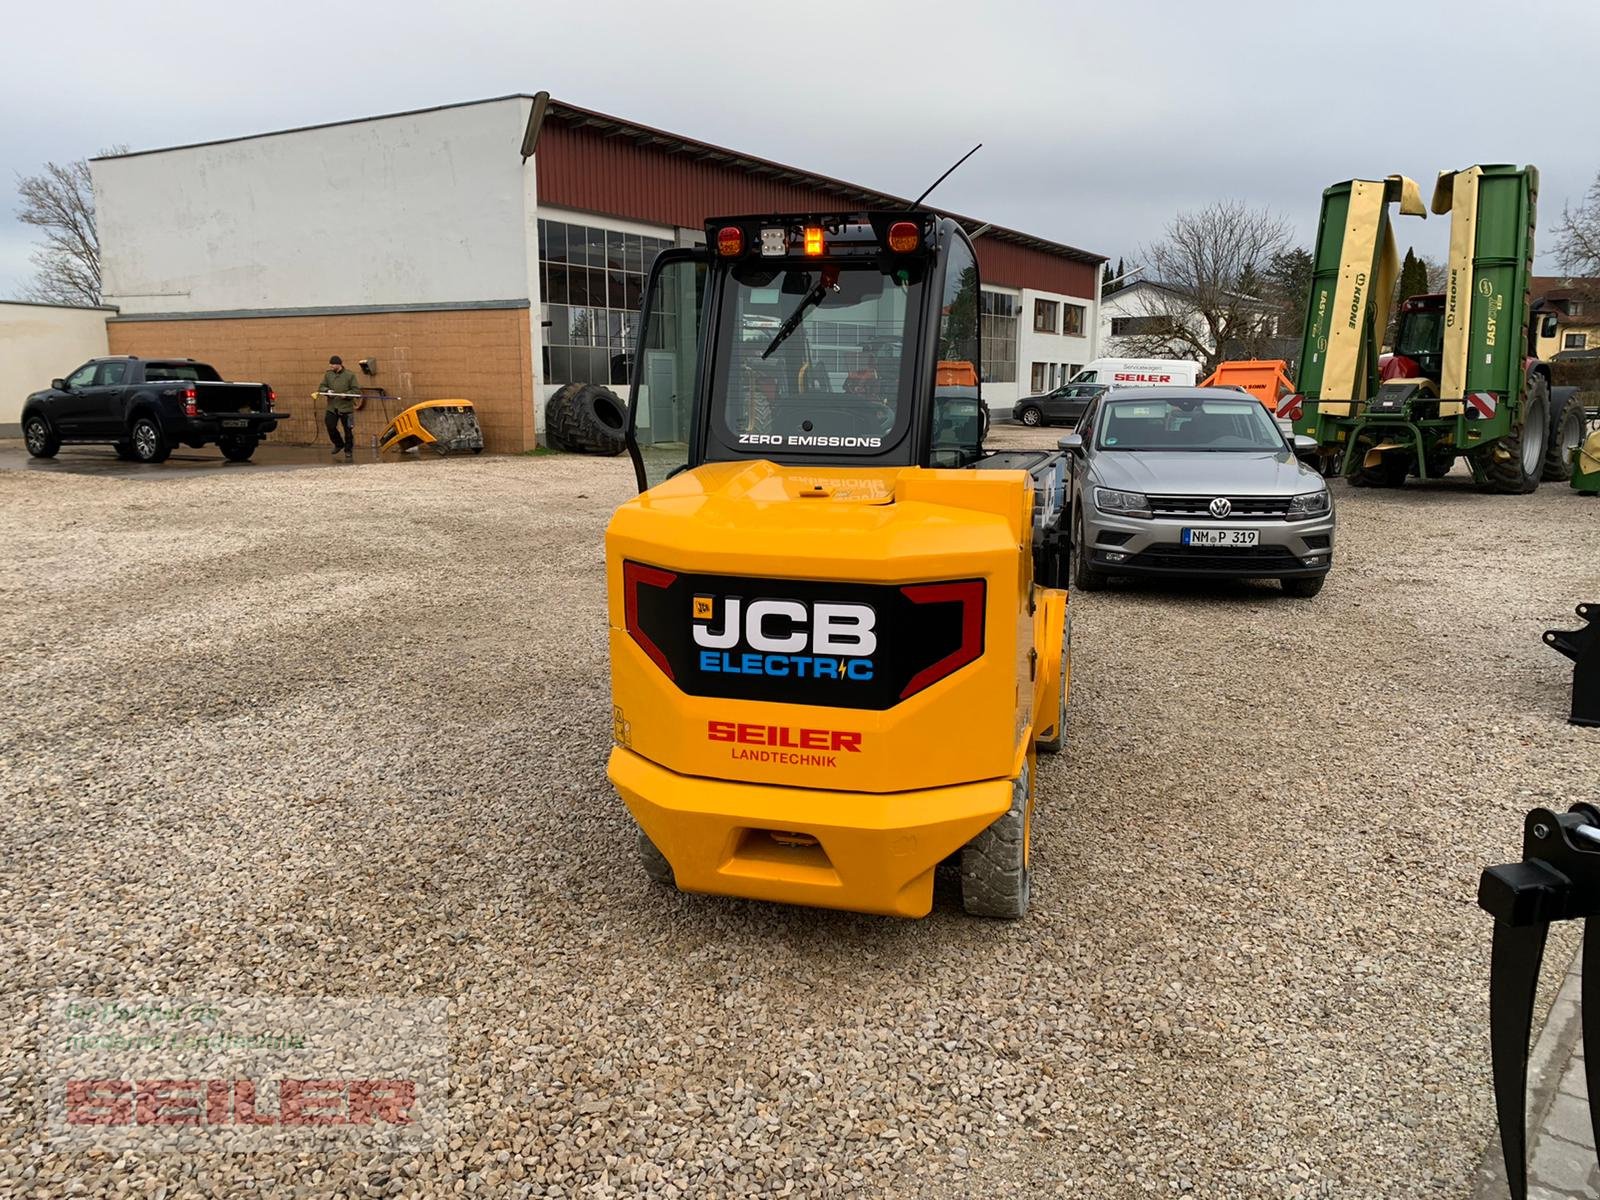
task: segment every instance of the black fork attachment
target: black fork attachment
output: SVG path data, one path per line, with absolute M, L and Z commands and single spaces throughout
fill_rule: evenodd
M 1530 812 L 1525 820 L 1522 862 L 1487 868 L 1480 879 L 1478 904 L 1495 917 L 1490 980 L 1490 1036 L 1497 1118 L 1512 1200 L 1527 1200 L 1526 1090 L 1531 1027 L 1539 975 L 1550 923 L 1600 916 L 1600 807 L 1580 803 L 1563 815 L 1541 807 Z M 1584 926 L 1581 1022 L 1592 1127 L 1600 1146 L 1600 1046 L 1600 924 Z
M 1583 726 L 1600 726 L 1600 604 L 1580 603 L 1576 609 L 1577 614 L 1586 624 L 1575 631 L 1547 630 L 1544 634 L 1545 643 L 1574 662 L 1571 716 L 1568 723 Z

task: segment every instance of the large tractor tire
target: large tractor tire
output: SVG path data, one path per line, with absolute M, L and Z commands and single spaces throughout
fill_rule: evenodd
M 1578 389 L 1564 387 L 1553 390 L 1551 397 L 1551 421 L 1541 480 L 1547 482 L 1570 482 L 1574 467 L 1574 453 L 1584 440 L 1585 422 L 1585 409 L 1577 394 Z
M 1031 825 L 1030 767 L 1026 764 L 1014 783 L 1010 809 L 965 846 L 960 853 L 962 907 L 970 915 L 1004 919 L 1018 919 L 1025 915 L 1029 905 L 1031 886 L 1029 865 Z
M 558 449 L 591 455 L 616 456 L 626 449 L 626 406 L 609 388 L 593 384 L 569 385 L 559 390 L 547 400 L 545 415 L 545 432 L 547 440 Z
M 1548 383 L 1542 375 L 1536 374 L 1529 379 L 1523 400 L 1521 423 L 1505 436 L 1476 453 L 1475 462 L 1484 477 L 1491 492 L 1509 495 L 1533 493 L 1538 486 L 1545 464 L 1545 454 L 1550 431 L 1549 394 Z

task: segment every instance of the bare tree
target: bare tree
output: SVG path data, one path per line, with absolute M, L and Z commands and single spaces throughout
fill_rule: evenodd
M 1582 203 L 1575 209 L 1569 205 L 1565 206 L 1554 230 L 1557 240 L 1555 256 L 1564 271 L 1573 276 L 1600 276 L 1600 173 L 1596 174 Z
M 1223 360 L 1266 356 L 1276 344 L 1280 312 L 1259 294 L 1276 258 L 1291 247 L 1291 229 L 1285 220 L 1265 209 L 1252 209 L 1237 201 L 1222 201 L 1200 210 L 1178 214 L 1167 225 L 1163 239 L 1141 251 L 1140 261 L 1146 266 L 1145 279 L 1159 286 L 1143 289 L 1138 305 L 1143 308 L 1119 343 L 1135 356 L 1179 354 L 1200 359 L 1207 375 Z
M 51 303 L 98 305 L 101 299 L 100 249 L 96 225 L 94 197 L 88 161 L 78 160 L 63 164 L 48 161 L 38 175 L 18 177 L 17 191 L 21 203 L 16 215 L 21 222 L 43 231 L 44 241 L 30 256 L 36 270 L 34 280 L 23 289 L 23 298 Z M 104 153 L 119 153 L 126 147 L 115 147 Z
M 1437 294 L 1445 292 L 1448 275 L 1447 267 L 1443 261 L 1426 257 L 1420 259 L 1425 271 L 1426 293 Z

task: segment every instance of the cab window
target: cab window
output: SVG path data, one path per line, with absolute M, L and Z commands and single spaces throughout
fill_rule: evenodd
M 930 466 L 961 467 L 979 458 L 984 430 L 980 388 L 979 301 L 979 273 L 972 250 L 964 238 L 953 237 L 948 251 L 940 321 L 940 344 L 934 391 Z
M 66 380 L 69 387 L 74 388 L 82 388 L 92 386 L 99 364 L 91 362 L 74 371 Z
M 114 386 L 122 384 L 126 376 L 128 364 L 124 362 L 108 362 L 100 365 L 100 370 L 97 381 L 97 386 Z

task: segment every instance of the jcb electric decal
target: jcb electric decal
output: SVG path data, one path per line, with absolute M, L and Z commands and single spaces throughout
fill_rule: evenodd
M 984 580 L 974 579 L 898 586 L 688 575 L 631 562 L 624 563 L 625 617 L 628 633 L 653 662 L 684 692 L 695 695 L 879 710 L 890 708 L 981 657 L 984 645 Z

